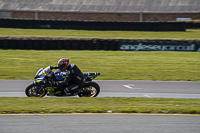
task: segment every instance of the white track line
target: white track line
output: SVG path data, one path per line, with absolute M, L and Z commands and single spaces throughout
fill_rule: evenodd
M 129 89 L 134 89 L 129 85 L 122 85 L 125 87 Z
M 133 84 L 128 84 L 126 85 L 122 85 L 125 87 L 129 89 L 143 89 L 141 88 L 134 88 L 135 85 Z

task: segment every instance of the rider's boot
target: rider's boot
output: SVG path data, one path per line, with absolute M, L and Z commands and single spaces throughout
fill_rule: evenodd
M 47 96 L 54 96 L 54 95 L 48 92 L 47 91 Z

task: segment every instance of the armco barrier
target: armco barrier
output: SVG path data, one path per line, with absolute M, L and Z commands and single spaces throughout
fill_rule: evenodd
M 69 29 L 88 30 L 114 30 L 133 31 L 184 31 L 186 30 L 186 26 L 185 22 L 131 22 L 133 21 L 129 22 L 109 21 L 79 21 L 59 20 L 45 20 L 25 19 L 7 19 L 1 18 L 0 21 L 0 27 L 7 28 L 22 28 L 41 29 Z
M 32 39 L 24 38 L 0 38 L 0 49 L 17 49 L 32 50 L 30 49 L 37 50 L 114 50 L 135 51 L 200 51 L 200 41 L 189 41 L 161 40 L 139 40 L 113 39 L 47 39 L 43 38 L 45 39 L 30 38 Z
M 200 22 L 186 22 L 186 29 L 200 29 Z

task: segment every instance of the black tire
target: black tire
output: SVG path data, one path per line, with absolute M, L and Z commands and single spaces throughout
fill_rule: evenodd
M 99 94 L 100 90 L 100 86 L 96 83 L 95 82 L 91 82 L 86 84 L 85 85 L 83 88 L 83 92 L 78 94 L 79 97 L 95 97 Z
M 43 88 L 40 89 L 40 91 L 36 90 L 38 86 L 34 84 L 30 84 L 30 85 L 26 87 L 25 92 L 25 94 L 29 97 L 43 97 L 47 94 L 47 90 L 46 90 Z

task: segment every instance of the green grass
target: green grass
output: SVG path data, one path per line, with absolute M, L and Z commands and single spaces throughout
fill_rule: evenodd
M 71 63 L 77 64 L 83 72 L 99 71 L 102 74 L 96 79 L 135 80 L 159 80 L 200 81 L 199 75 L 200 65 L 200 53 L 198 52 L 149 52 L 117 51 L 75 51 L 57 50 L 53 51 L 19 50 L 0 50 L 0 79 L 33 79 L 35 74 L 39 68 L 51 65 L 57 65 L 57 61 L 61 58 L 69 58 Z M 15 113 L 95 113 L 104 113 L 111 109 L 113 113 L 153 113 L 178 114 L 200 114 L 200 99 L 175 99 L 153 98 L 74 98 L 61 98 L 57 97 L 43 98 L 10 98 L 0 97 L 0 114 Z M 150 32 L 128 31 L 91 31 L 73 30 L 25 29 L 0 28 L 0 37 L 33 37 L 56 38 L 109 38 L 116 39 L 120 38 L 125 39 L 166 39 L 166 38 L 183 40 L 188 39 L 192 39 L 199 40 L 200 30 L 188 30 L 185 32 Z
M 118 38 L 127 39 L 170 39 L 200 39 L 200 30 L 198 29 L 187 29 L 187 31 L 185 32 L 163 32 L 137 31 L 95 31 L 89 30 L 91 31 L 83 30 L 66 30 L 46 29 L 26 29 L 8 28 L 0 28 L 0 36 L 6 37 L 4 36 L 11 37 L 43 37 L 48 38 L 46 37 L 53 38 L 105 38 L 120 39 Z
M 84 72 L 99 72 L 102 74 L 96 79 L 102 79 L 106 80 L 110 79 L 117 80 L 160 80 L 167 81 L 165 80 L 174 81 L 200 81 L 200 76 L 199 72 L 200 68 L 200 52 L 170 52 L 164 51 L 149 52 L 117 51 L 76 51 L 56 50 L 52 51 L 20 50 L 0 50 L 0 79 L 33 79 L 35 74 L 39 68 L 43 68 L 50 65 L 57 65 L 57 61 L 61 58 L 69 58 L 71 63 L 76 65 Z
M 44 98 L 8 98 L 0 97 L 0 114 L 17 113 L 42 113 L 40 114 L 47 113 L 105 113 L 110 110 L 114 113 L 153 113 L 176 114 L 200 114 L 200 99 L 177 99 L 155 98 L 117 98 L 119 97 L 113 98 L 60 98 L 56 97 Z

